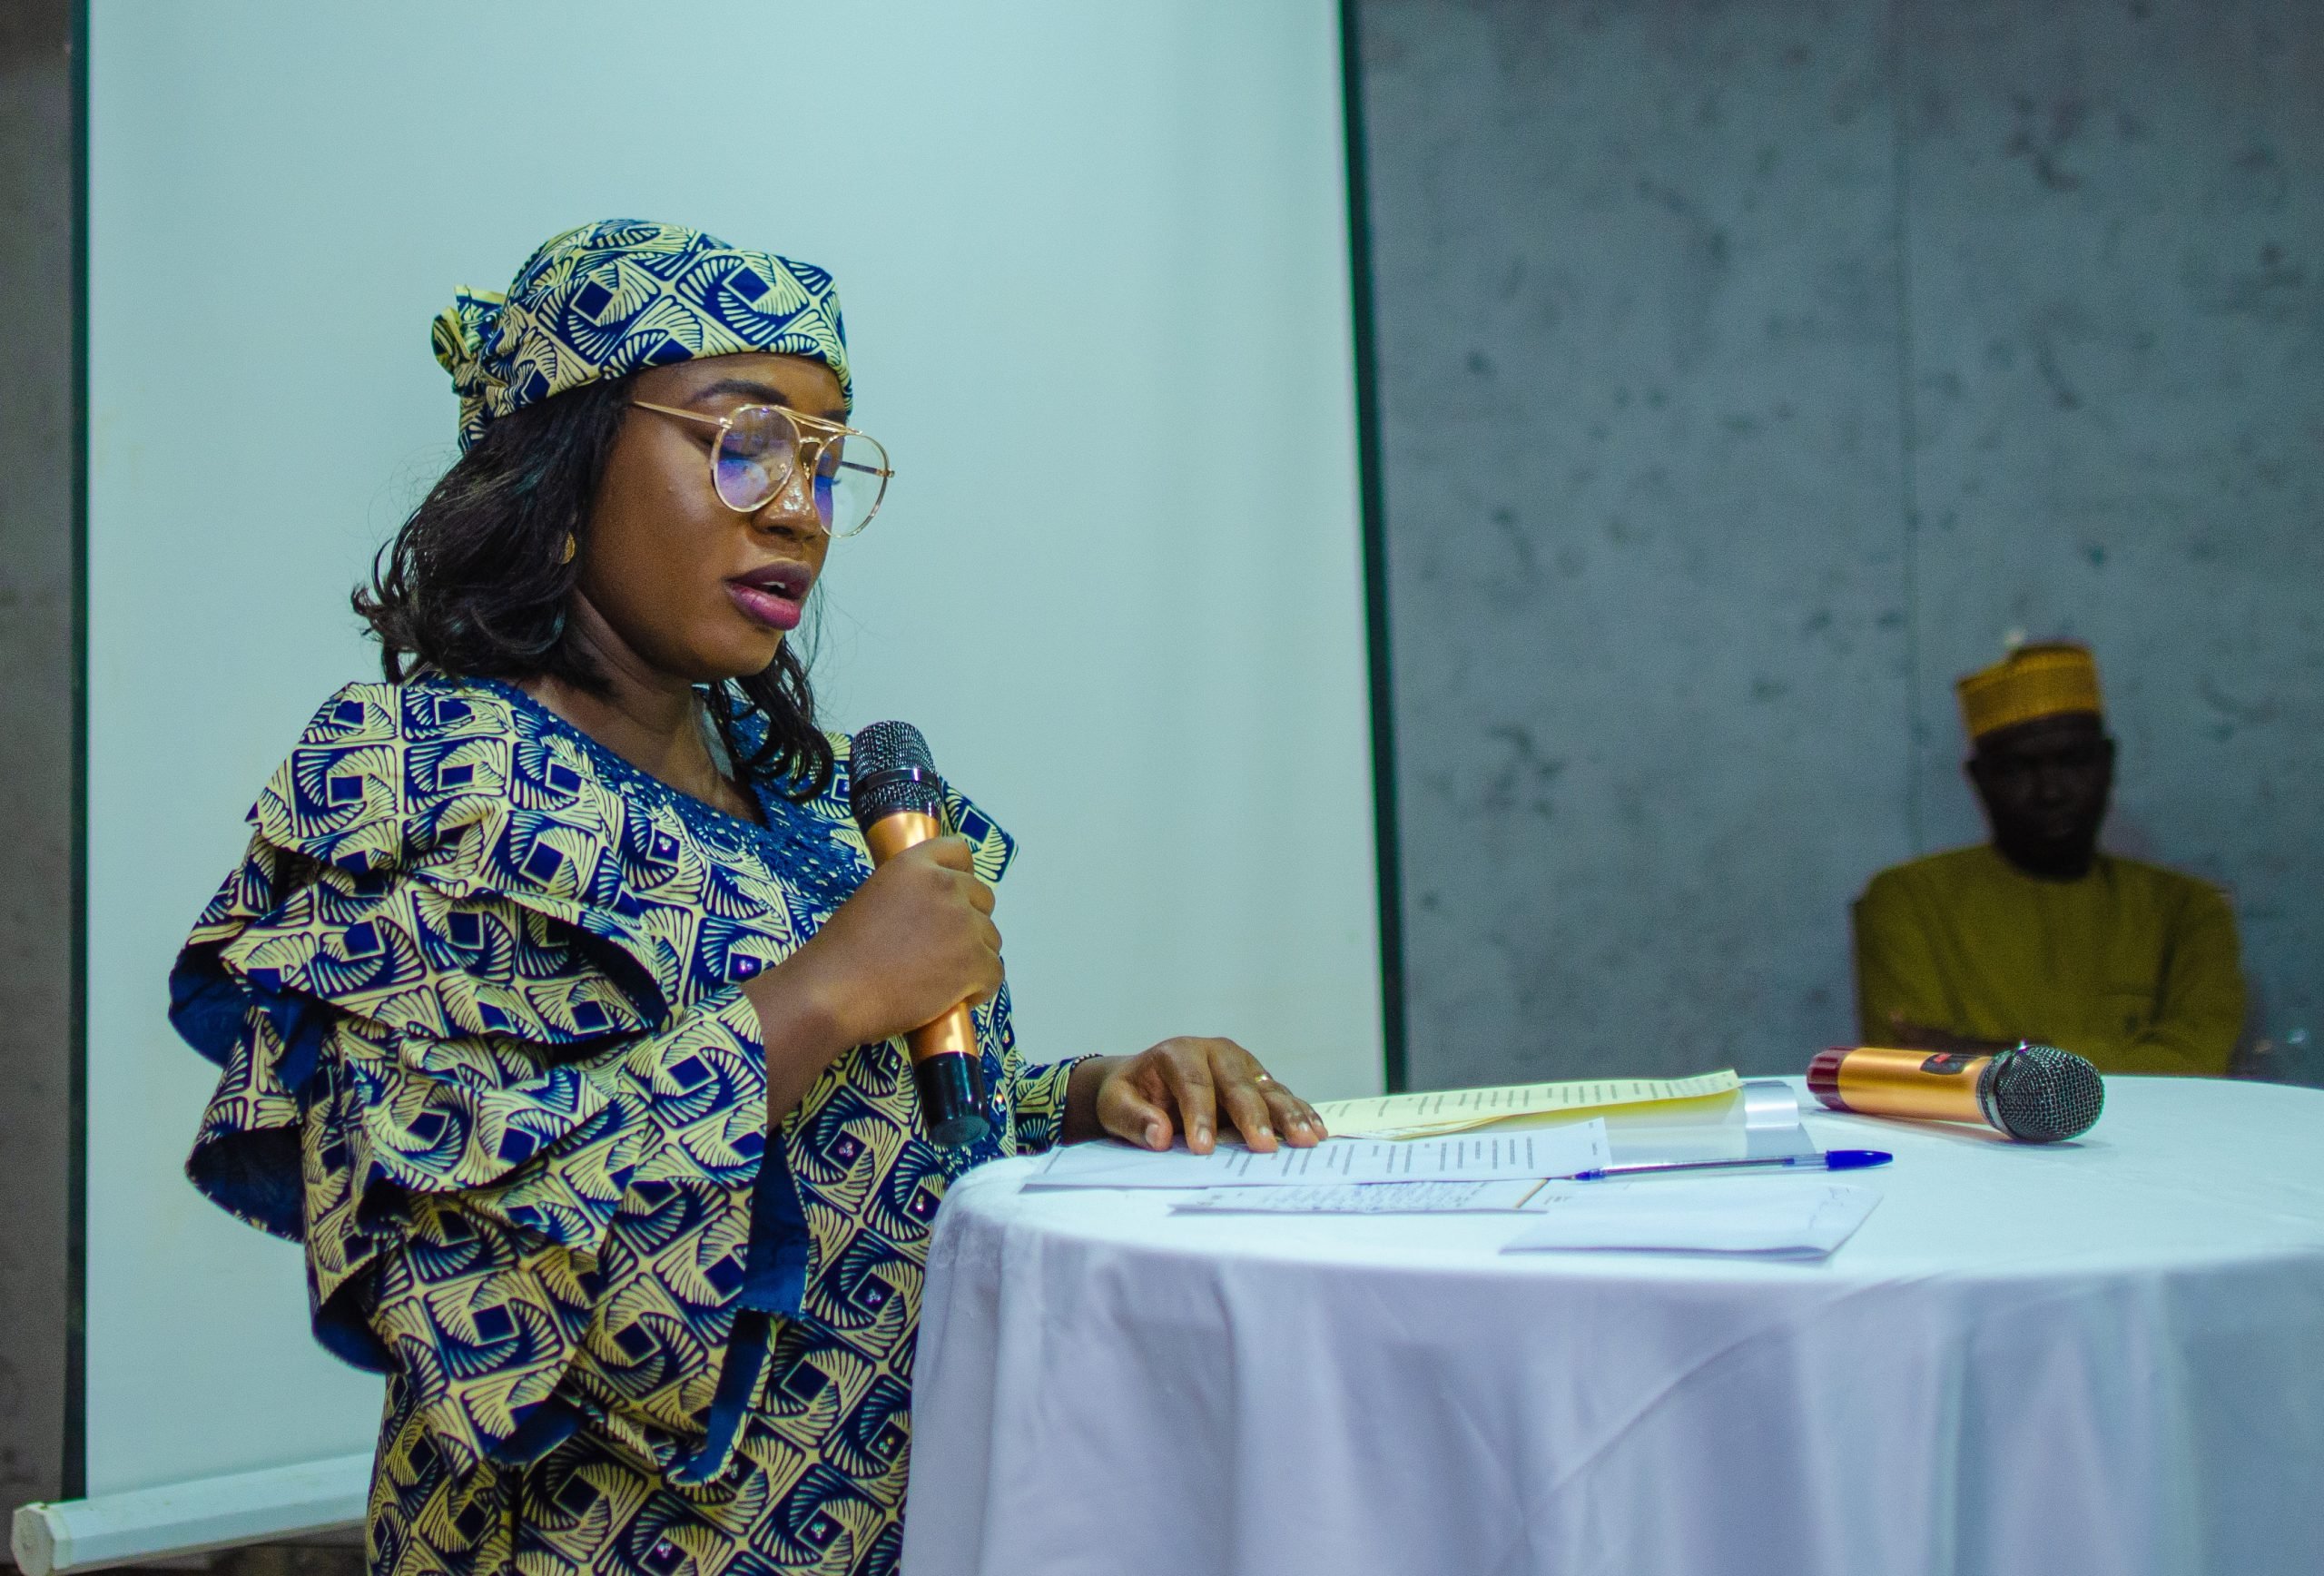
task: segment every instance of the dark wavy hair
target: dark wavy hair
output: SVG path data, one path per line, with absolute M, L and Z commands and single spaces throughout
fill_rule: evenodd
M 579 575 L 579 557 L 565 560 L 566 537 L 586 542 L 592 508 L 611 448 L 628 411 L 630 378 L 585 385 L 502 417 L 446 472 L 374 560 L 370 582 L 352 592 L 352 606 L 380 641 L 385 676 L 398 684 L 422 670 L 513 681 L 550 675 L 596 694 L 606 688 L 604 676 L 579 648 L 566 616 Z M 817 726 L 806 664 L 787 639 L 768 668 L 710 688 L 710 712 L 729 755 L 745 771 L 790 780 L 793 796 L 808 799 L 828 788 L 835 764 L 831 744 Z

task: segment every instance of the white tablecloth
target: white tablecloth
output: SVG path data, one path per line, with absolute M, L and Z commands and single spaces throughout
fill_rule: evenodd
M 1808 1126 L 1825 1146 L 1891 1148 L 1895 1166 L 1846 1177 L 1886 1196 L 1859 1235 L 1820 1266 L 1625 1254 L 1500 1256 L 1521 1223 L 1495 1217 L 1173 1217 L 1166 1196 L 1019 1191 L 1033 1160 L 986 1167 L 954 1189 L 938 1223 L 925 1293 L 903 1564 L 908 1576 L 1362 1573 L 1579 1576 L 1900 1576 L 1940 1572 L 2175 1576 L 2324 1572 L 2324 1091 L 2217 1081 L 2112 1079 L 2102 1121 L 2075 1145 L 2021 1147 L 1965 1131 L 1817 1114 Z

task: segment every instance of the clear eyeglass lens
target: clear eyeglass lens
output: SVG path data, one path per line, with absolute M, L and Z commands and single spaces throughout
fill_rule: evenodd
M 714 458 L 714 484 L 722 500 L 734 509 L 751 513 L 764 506 L 791 469 L 798 450 L 798 432 L 789 419 L 773 407 L 754 406 L 734 411 L 720 438 Z
M 835 537 L 850 537 L 864 528 L 881 502 L 890 468 L 885 450 L 874 440 L 855 434 L 823 444 L 816 456 L 815 503 L 828 531 Z

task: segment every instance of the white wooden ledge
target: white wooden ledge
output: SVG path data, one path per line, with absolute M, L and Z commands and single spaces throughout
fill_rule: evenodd
M 77 1500 L 25 1504 L 15 1512 L 10 1547 L 24 1576 L 85 1571 L 359 1526 L 365 1514 L 372 1457 L 367 1453 Z

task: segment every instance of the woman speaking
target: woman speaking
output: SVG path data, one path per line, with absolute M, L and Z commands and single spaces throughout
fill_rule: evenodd
M 223 1072 L 188 1166 L 196 1186 L 238 1217 L 304 1244 L 315 1334 L 334 1353 L 388 1376 L 368 1521 L 374 1572 L 887 1571 L 895 1563 L 905 1486 L 911 1357 L 927 1238 L 947 1183 L 980 1160 L 1103 1135 L 1207 1150 L 1223 1122 L 1259 1150 L 1322 1138 L 1316 1115 L 1230 1040 L 1175 1039 L 1134 1055 L 1024 1065 L 1015 1050 L 991 893 L 1013 842 L 948 786 L 949 834 L 873 865 L 848 809 L 846 739 L 818 729 L 806 668 L 788 642 L 832 545 L 872 522 L 891 472 L 881 446 L 855 428 L 840 307 L 828 273 L 676 227 L 616 220 L 566 232 L 540 248 L 504 296 L 463 292 L 435 324 L 435 350 L 459 393 L 461 456 L 409 517 L 355 604 L 381 642 L 387 683 L 350 685 L 326 701 L 254 805 L 249 853 L 204 911 L 172 973 L 172 1020 Z M 901 1036 L 970 1000 L 990 1132 L 964 1149 L 930 1142 Z

